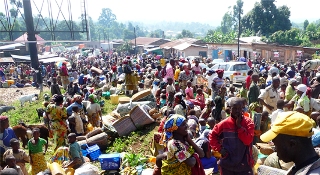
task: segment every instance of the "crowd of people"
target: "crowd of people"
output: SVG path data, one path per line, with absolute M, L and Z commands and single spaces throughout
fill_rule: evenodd
M 83 162 L 79 145 L 75 144 L 75 137 L 85 135 L 89 124 L 95 127 L 101 127 L 102 123 L 101 100 L 98 90 L 107 85 L 116 87 L 126 95 L 131 95 L 146 89 L 150 89 L 155 97 L 158 109 L 163 115 L 158 131 L 159 137 L 154 141 L 162 148 L 157 151 L 156 165 L 154 169 L 154 174 L 200 174 L 205 174 L 205 169 L 213 169 L 213 174 L 234 175 L 246 175 L 255 173 L 254 167 L 257 163 L 259 151 L 256 144 L 266 142 L 277 153 L 267 156 L 259 162 L 262 168 L 275 168 L 286 170 L 288 174 L 305 174 L 320 173 L 319 156 L 315 148 L 320 145 L 319 129 L 320 121 L 320 106 L 318 100 L 320 92 L 320 76 L 316 75 L 318 70 L 303 70 L 303 60 L 290 66 L 275 63 L 257 62 L 246 59 L 238 61 L 246 61 L 252 70 L 248 71 L 246 81 L 242 82 L 241 88 L 236 88 L 234 84 L 229 85 L 225 78 L 223 69 L 213 70 L 201 67 L 199 63 L 208 63 L 210 60 L 200 59 L 189 60 L 184 58 L 156 59 L 154 55 L 128 56 L 109 55 L 102 53 L 96 57 L 70 56 L 71 67 L 67 67 L 67 63 L 63 63 L 61 68 L 54 64 L 40 65 L 44 82 L 50 89 L 51 94 L 44 104 L 45 108 L 44 118 L 50 129 L 50 135 L 54 141 L 54 151 L 66 145 L 66 139 L 70 144 L 71 162 L 63 164 L 67 167 L 79 167 Z M 33 138 L 28 142 L 29 155 L 18 147 L 18 141 L 9 126 L 7 117 L 0 117 L 1 126 L 0 131 L 0 139 L 2 136 L 1 159 L 3 168 L 14 168 L 23 174 L 27 174 L 24 164 L 31 163 L 32 175 L 45 170 L 43 153 L 47 148 L 47 142 L 39 137 L 39 129 L 33 130 Z M 281 166 L 279 162 L 283 162 L 291 166 Z M 34 84 L 42 83 L 33 78 Z M 200 77 L 207 81 L 199 83 Z M 66 93 L 61 93 L 63 88 Z

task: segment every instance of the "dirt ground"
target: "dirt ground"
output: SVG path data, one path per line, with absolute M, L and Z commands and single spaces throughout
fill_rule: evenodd
M 40 94 L 40 90 L 35 88 L 36 87 L 27 87 L 25 88 L 0 88 L 0 104 L 11 105 L 14 101 L 18 100 L 21 95 L 26 95 L 34 93 Z M 50 90 L 46 87 L 44 87 L 43 91 L 47 91 Z

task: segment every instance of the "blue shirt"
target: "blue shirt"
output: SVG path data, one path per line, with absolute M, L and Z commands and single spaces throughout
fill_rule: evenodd
M 75 102 L 66 108 L 67 112 L 68 115 L 72 115 L 72 107 L 73 105 L 77 105 L 80 111 L 81 110 L 83 109 L 83 105 L 76 102 Z
M 118 66 L 117 71 L 118 71 L 118 75 L 121 75 L 123 73 L 123 69 L 122 66 Z
M 3 136 L 0 140 L 2 140 L 4 145 L 4 146 L 9 147 L 10 147 L 10 140 L 13 138 L 17 138 L 13 130 L 11 129 L 13 128 L 8 128 L 4 130 Z M 5 151 L 5 149 L 0 146 L 0 155 L 3 155 Z
M 84 75 L 82 74 L 81 73 L 78 79 L 78 83 L 79 85 L 83 85 L 84 83 Z

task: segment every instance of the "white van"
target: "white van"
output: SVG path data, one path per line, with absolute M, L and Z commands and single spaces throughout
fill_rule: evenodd
M 247 73 L 250 69 L 246 62 L 225 62 L 221 63 L 218 63 L 214 65 L 211 69 L 213 70 L 222 69 L 224 70 L 224 75 L 223 77 L 228 81 L 232 81 L 236 83 L 238 82 L 241 83 L 246 80 Z M 231 75 L 233 75 L 233 80 L 231 80 Z

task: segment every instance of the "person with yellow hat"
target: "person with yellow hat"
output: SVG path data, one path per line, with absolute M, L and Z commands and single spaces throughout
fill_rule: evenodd
M 316 174 L 320 174 L 320 160 L 319 156 L 313 147 L 311 137 L 313 134 L 312 127 L 313 129 L 313 122 L 311 118 L 301 113 L 294 111 L 287 112 L 283 112 L 279 114 L 275 121 L 270 130 L 260 136 L 260 139 L 264 142 L 273 142 L 279 158 L 285 162 L 293 161 L 295 164 L 292 168 L 287 171 L 287 175 L 293 175 L 297 174 L 302 175 Z

